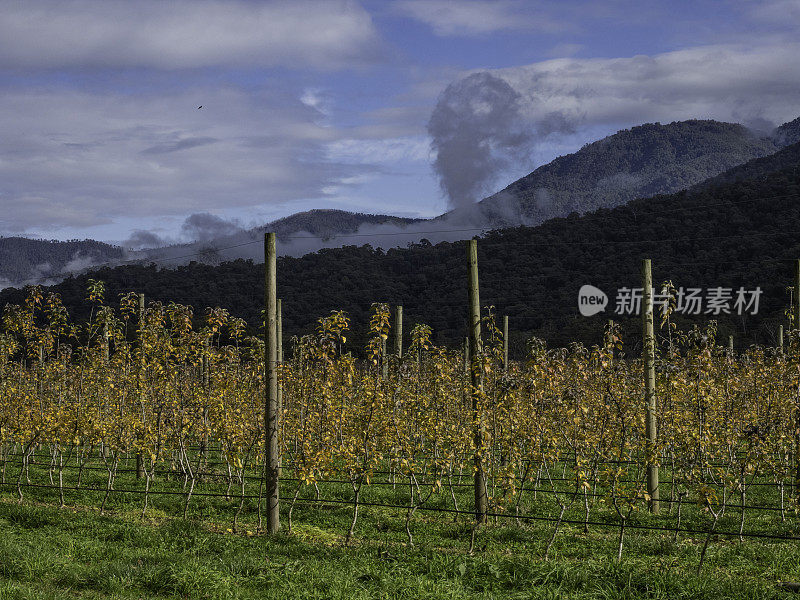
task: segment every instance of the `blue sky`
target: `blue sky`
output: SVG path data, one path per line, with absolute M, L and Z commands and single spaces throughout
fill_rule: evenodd
M 433 113 L 470 74 L 489 73 L 482 81 L 500 81 L 514 98 L 513 126 L 528 133 L 503 166 L 475 184 L 480 193 L 492 192 L 557 156 L 617 130 L 646 122 L 706 118 L 741 122 L 763 129 L 800 116 L 800 0 L 684 2 L 469 0 L 302 0 L 290 2 L 228 0 L 0 0 L 0 234 L 66 239 L 85 237 L 122 242 L 138 229 L 175 241 L 191 235 L 184 222 L 191 214 L 210 213 L 247 227 L 314 207 L 429 217 L 481 196 L 447 197 L 432 166 L 437 154 L 427 129 Z M 461 124 L 481 116 L 481 105 L 459 103 Z M 475 144 L 486 130 L 475 128 Z

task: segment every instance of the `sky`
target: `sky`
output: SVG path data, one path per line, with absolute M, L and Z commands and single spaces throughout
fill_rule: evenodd
M 0 234 L 57 239 L 89 238 L 130 244 L 144 233 L 174 241 L 205 235 L 198 227 L 251 227 L 307 209 L 324 208 L 429 218 L 497 190 L 552 159 L 621 129 L 644 123 L 698 118 L 741 122 L 760 132 L 800 116 L 800 0 L 630 1 L 419 0 L 0 0 Z

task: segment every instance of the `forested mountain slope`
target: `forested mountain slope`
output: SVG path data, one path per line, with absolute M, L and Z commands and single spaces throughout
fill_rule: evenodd
M 30 277 L 40 278 L 58 274 L 63 270 L 121 258 L 124 252 L 121 248 L 92 240 L 76 240 L 64 242 L 29 239 L 20 237 L 0 237 L 0 283 L 20 281 Z
M 704 120 L 690 120 L 664 125 L 657 123 L 633 127 L 587 145 L 575 153 L 560 157 L 541 167 L 479 203 L 480 218 L 498 226 L 512 224 L 516 218 L 527 224 L 537 224 L 554 217 L 565 216 L 573 212 L 583 214 L 601 208 L 620 206 L 634 199 L 680 191 L 747 161 L 775 153 L 791 135 L 788 127 L 778 138 L 758 137 L 742 125 Z

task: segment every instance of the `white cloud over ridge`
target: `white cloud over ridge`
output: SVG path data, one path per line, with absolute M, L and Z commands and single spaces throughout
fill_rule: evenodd
M 20 69 L 78 67 L 145 67 L 163 69 L 178 69 L 221 66 L 301 66 L 305 68 L 334 69 L 369 63 L 382 53 L 381 44 L 370 16 L 358 3 L 350 0 L 335 2 L 327 0 L 273 0 L 266 2 L 249 2 L 241 0 L 43 0 L 20 2 L 16 0 L 0 0 L 0 67 Z
M 694 119 L 710 119 L 755 124 L 766 121 L 777 124 L 796 118 L 800 113 L 800 62 L 796 58 L 800 53 L 800 42 L 778 42 L 759 46 L 729 45 L 711 45 L 647 56 L 643 55 L 626 58 L 557 59 L 524 66 L 493 70 L 493 74 L 506 80 L 524 99 L 523 110 L 531 122 L 542 125 L 556 116 L 582 128 L 606 125 L 611 127 L 630 126 L 646 122 Z

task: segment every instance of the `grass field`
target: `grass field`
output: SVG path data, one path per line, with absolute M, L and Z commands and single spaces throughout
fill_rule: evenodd
M 363 506 L 352 545 L 342 545 L 353 514 L 351 505 L 296 505 L 293 532 L 270 537 L 257 532 L 255 506 L 249 503 L 242 512 L 236 534 L 232 530 L 232 518 L 239 504 L 235 498 L 193 498 L 187 519 L 181 518 L 184 497 L 177 495 L 154 495 L 146 519 L 141 519 L 142 497 L 136 494 L 112 493 L 104 515 L 98 509 L 103 494 L 86 491 L 67 491 L 65 508 L 57 508 L 58 493 L 50 489 L 24 488 L 25 498 L 19 505 L 13 485 L 0 491 L 0 598 L 395 598 L 714 598 L 789 598 L 797 596 L 780 588 L 780 582 L 800 581 L 800 543 L 713 536 L 701 574 L 696 572 L 704 537 L 633 529 L 626 532 L 623 560 L 616 562 L 617 528 L 591 527 L 587 534 L 580 525 L 563 525 L 550 551 L 549 560 L 544 560 L 545 549 L 553 531 L 553 523 L 535 521 L 519 524 L 510 518 L 480 529 L 474 554 L 468 554 L 471 521 L 464 515 L 456 523 L 450 515 L 418 511 L 413 518 L 414 547 L 408 546 L 403 511 Z M 385 486 L 371 490 L 367 501 L 402 503 L 404 489 Z M 775 514 L 754 514 L 747 519 L 747 530 L 766 531 L 779 526 Z M 527 514 L 553 515 L 554 505 L 542 496 L 525 508 Z M 685 528 L 703 527 L 703 516 L 687 509 Z M 731 510 L 719 529 L 735 532 L 739 513 Z M 323 487 L 323 497 L 348 498 L 346 487 Z M 116 488 L 142 487 L 128 473 L 120 473 Z M 88 473 L 82 485 L 102 487 L 102 471 Z M 31 480 L 44 483 L 46 470 L 41 466 L 31 469 Z M 155 489 L 181 489 L 180 482 L 161 480 Z M 790 513 L 784 528 L 794 527 L 797 516 Z M 639 523 L 655 522 L 651 516 L 636 514 Z

